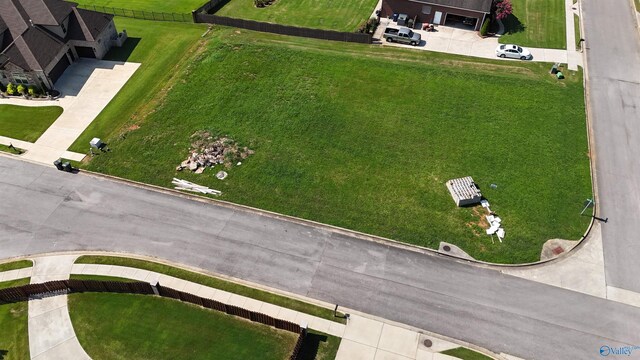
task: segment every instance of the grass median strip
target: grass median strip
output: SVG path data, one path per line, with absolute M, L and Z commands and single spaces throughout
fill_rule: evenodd
M 37 107 L 32 107 L 12 105 L 0 105 L 0 135 L 19 140 L 30 142 L 35 142 L 63 112 L 62 108 L 57 106 Z
M 22 302 L 0 305 L 0 339 L 0 359 L 13 360 L 29 360 L 28 327 L 28 302 Z M 4 282 L 0 282 L 0 289 L 25 285 L 29 284 L 30 278 L 25 278 Z
M 115 265 L 137 268 L 151 271 L 171 276 L 203 285 L 244 296 L 315 316 L 333 321 L 344 323 L 346 321 L 341 317 L 335 317 L 332 310 L 324 308 L 301 301 L 235 283 L 217 278 L 154 262 L 121 257 L 103 256 L 94 256 L 83 256 L 77 259 L 75 263 Z M 340 316 L 344 315 L 339 313 Z
M 226 314 L 170 299 L 142 295 L 98 293 L 69 294 L 69 313 L 77 336 L 82 346 L 93 359 L 170 359 L 283 360 L 289 356 L 297 339 L 297 335 L 287 331 L 275 329 L 265 325 L 248 321 Z
M 18 260 L 20 261 L 16 261 L 5 263 L 0 264 L 0 272 L 18 269 L 26 268 L 31 267 L 33 266 L 33 262 L 30 260 Z

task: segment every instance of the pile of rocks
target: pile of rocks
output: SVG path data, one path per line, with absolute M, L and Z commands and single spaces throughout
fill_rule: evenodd
M 254 151 L 246 147 L 239 147 L 235 141 L 227 137 L 214 137 L 208 132 L 204 131 L 200 131 L 193 134 L 191 148 L 189 156 L 175 169 L 178 171 L 188 169 L 198 174 L 202 173 L 206 167 L 213 167 L 217 165 L 224 165 L 227 169 L 231 168 L 234 164 L 240 165 L 242 160 L 246 159 L 250 155 L 254 154 Z

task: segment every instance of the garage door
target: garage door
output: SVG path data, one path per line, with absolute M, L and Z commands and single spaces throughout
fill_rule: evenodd
M 68 60 L 67 56 L 63 56 L 59 61 L 53 68 L 49 73 L 49 77 L 54 84 L 63 73 L 70 64 L 69 60 Z
M 78 56 L 80 57 L 91 58 L 96 58 L 96 56 L 93 48 L 91 47 L 86 47 L 76 46 L 75 48 Z

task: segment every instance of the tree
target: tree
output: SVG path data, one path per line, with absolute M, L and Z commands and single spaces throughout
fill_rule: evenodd
M 508 15 L 512 14 L 512 5 L 510 0 L 502 0 L 497 2 L 496 3 L 496 19 L 501 20 L 505 19 Z

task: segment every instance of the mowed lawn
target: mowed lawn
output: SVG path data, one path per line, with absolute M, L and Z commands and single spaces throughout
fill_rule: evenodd
M 0 106 L 0 136 L 4 136 L 29 142 L 35 142 L 63 112 L 62 108 L 57 106 L 37 107 L 29 107 L 4 104 Z
M 377 0 L 354 0 L 344 1 L 322 0 L 278 0 L 273 4 L 264 8 L 255 8 L 253 0 L 231 0 L 215 13 L 217 15 L 296 26 L 351 32 L 355 31 L 360 23 L 368 19 L 372 14 L 377 3 Z
M 190 14 L 194 10 L 205 4 L 206 0 L 79 0 L 81 1 L 75 1 L 81 5 L 90 5 L 111 7 L 128 9 L 133 10 L 138 10 L 169 13 Z
M 564 2 L 559 0 L 512 0 L 513 8 L 513 14 L 507 18 L 504 22 L 506 33 L 498 40 L 502 43 L 514 43 L 523 46 L 546 48 L 566 49 L 565 9 Z
M 28 320 L 27 316 L 28 304 L 26 301 L 16 303 L 0 305 L 0 359 L 5 360 L 27 360 L 31 357 L 29 355 L 28 334 Z M 29 284 L 29 278 L 15 280 L 4 282 L 0 282 L 0 289 L 24 285 Z
M 567 73 L 567 79 L 559 81 L 548 74 L 548 64 L 494 61 L 427 52 L 318 41 L 219 28 L 212 33 L 207 53 L 199 55 L 155 111 L 118 138 L 109 138 L 113 152 L 95 157 L 87 167 L 92 170 L 168 187 L 176 176 L 223 191 L 221 199 L 361 231 L 436 249 L 441 241 L 457 244 L 478 259 L 511 264 L 538 260 L 542 244 L 552 238 L 579 239 L 590 219 L 579 215 L 584 200 L 591 196 L 581 73 Z M 188 155 L 191 134 L 202 129 L 228 136 L 257 151 L 240 166 L 228 170 L 230 176 L 222 182 L 214 177 L 216 170 L 199 175 L 174 170 Z M 502 220 L 507 234 L 503 244 L 485 234 L 484 210 L 479 207 L 457 209 L 446 188 L 446 180 L 471 175 Z
M 296 334 L 245 320 L 212 310 L 170 299 L 141 295 L 98 293 L 84 293 L 69 295 L 69 311 L 75 332 L 82 346 L 92 359 L 168 359 L 283 360 L 288 359 L 297 339 Z
M 132 77 L 116 96 L 74 143 L 69 150 L 86 154 L 89 142 L 94 137 L 109 139 L 119 136 L 127 126 L 144 117 L 146 113 L 154 111 L 156 104 L 153 100 L 166 87 L 170 87 L 169 79 L 188 65 L 193 53 L 197 48 L 202 35 L 206 30 L 206 26 L 202 25 L 165 22 L 158 22 L 116 17 L 115 22 L 118 29 L 126 29 L 129 37 L 122 48 L 114 48 L 107 55 L 106 60 L 128 61 L 142 63 L 139 68 Z

